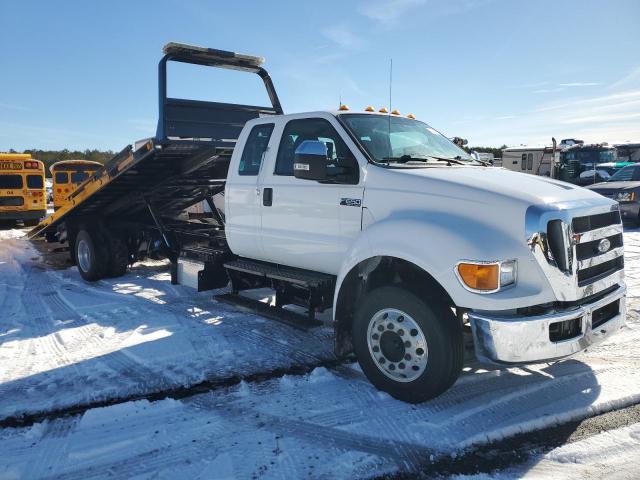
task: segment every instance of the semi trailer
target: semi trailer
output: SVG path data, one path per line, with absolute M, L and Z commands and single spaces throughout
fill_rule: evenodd
M 489 167 L 475 160 L 428 124 L 399 112 L 353 111 L 343 105 L 339 110 L 285 114 L 261 58 L 173 43 L 166 45 L 159 66 L 159 120 L 155 137 L 124 149 L 73 192 L 68 203 L 31 231 L 30 236 L 66 243 L 81 275 L 87 281 L 124 274 L 129 265 L 147 256 L 166 256 L 170 261 L 172 282 L 190 284 L 202 291 L 230 286 L 230 292 L 217 298 L 245 305 L 250 301 L 240 292 L 267 287 L 276 293 L 274 305 L 261 304 L 261 312 L 296 324 L 301 328 L 315 328 L 317 311 L 331 310 L 337 356 L 355 355 L 365 375 L 375 386 L 404 401 L 420 402 L 443 393 L 457 380 L 462 368 L 465 333 L 472 338 L 476 356 L 483 362 L 512 365 L 561 360 L 595 345 L 617 332 L 625 322 L 625 293 L 622 228 L 618 203 L 585 189 L 546 178 Z M 168 61 L 239 70 L 261 76 L 272 105 L 258 106 L 187 100 L 167 97 L 166 77 Z M 208 203 L 212 218 L 189 219 L 180 212 L 202 200 Z M 294 313 L 287 305 L 304 306 L 306 315 Z

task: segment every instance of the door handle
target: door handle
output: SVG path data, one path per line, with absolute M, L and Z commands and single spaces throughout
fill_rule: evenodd
M 269 187 L 270 188 L 263 188 L 263 205 L 266 206 L 272 206 L 273 198 L 273 189 Z

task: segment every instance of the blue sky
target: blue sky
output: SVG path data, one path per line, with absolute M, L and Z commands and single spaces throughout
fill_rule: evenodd
M 34 148 L 94 148 L 118 150 L 134 140 L 154 134 L 157 115 L 157 64 L 166 41 L 177 41 L 264 56 L 286 112 L 337 108 L 339 97 L 353 109 L 388 104 L 389 58 L 393 58 L 393 105 L 403 113 L 412 113 L 450 136 L 464 136 L 474 145 L 549 143 L 550 138 L 578 137 L 590 141 L 640 141 L 640 0 L 457 0 L 249 1 L 219 2 L 201 0 L 113 1 L 58 1 L 0 0 L 0 150 Z M 172 71 L 170 92 L 177 96 L 264 104 L 266 96 L 257 77 L 231 72 L 207 72 L 177 68 Z

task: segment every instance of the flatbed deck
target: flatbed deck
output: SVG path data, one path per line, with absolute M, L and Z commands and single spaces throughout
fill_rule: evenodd
M 268 73 L 261 66 L 264 59 L 225 51 L 173 43 L 164 46 L 164 55 L 159 64 L 159 118 L 156 136 L 143 142 L 136 148 L 129 145 L 93 174 L 71 194 L 69 204 L 59 209 L 29 232 L 29 237 L 54 235 L 68 223 L 100 220 L 107 224 L 138 224 L 144 226 L 158 226 L 164 223 L 175 224 L 180 213 L 194 204 L 206 200 L 223 191 L 229 163 L 237 138 L 247 121 L 261 116 L 283 114 L 280 103 Z M 268 107 L 168 98 L 167 93 L 167 65 L 169 61 L 238 70 L 256 74 L 262 79 L 272 104 Z M 185 231 L 184 223 L 180 228 Z

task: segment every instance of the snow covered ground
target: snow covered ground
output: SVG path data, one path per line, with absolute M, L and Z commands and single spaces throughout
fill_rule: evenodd
M 590 478 L 625 479 L 630 480 L 640 478 L 638 470 L 640 459 L 640 422 L 626 427 L 600 433 L 592 437 L 554 449 L 550 452 L 541 456 L 536 456 L 524 464 L 503 471 L 486 474 L 455 477 L 459 480 L 483 480 L 487 479 L 508 480 L 515 478 L 538 479 L 552 479 L 579 480 Z
M 523 368 L 487 369 L 471 363 L 453 388 L 440 397 L 420 405 L 407 405 L 373 389 L 356 365 L 324 368 L 333 362 L 331 331 L 325 327 L 307 333 L 233 309 L 212 299 L 211 292 L 201 293 L 170 284 L 166 264 L 152 263 L 136 266 L 124 277 L 86 285 L 74 269 L 56 271 L 45 268 L 36 250 L 16 230 L 0 232 L 0 354 L 0 419 L 122 398 L 121 404 L 90 409 L 81 415 L 45 421 L 26 428 L 0 429 L 0 478 L 36 478 L 43 477 L 88 478 L 104 476 L 234 478 L 339 478 L 372 477 L 399 472 L 415 472 L 442 458 L 454 459 L 466 448 L 532 430 L 640 402 L 640 320 L 637 313 L 640 289 L 640 231 L 625 232 L 629 318 L 627 327 L 607 343 L 572 360 Z M 638 424 L 561 447 L 503 476 L 553 476 L 573 460 L 577 472 L 605 473 L 609 462 L 633 460 L 620 465 L 629 471 L 640 468 Z M 272 378 L 243 382 L 180 399 L 123 401 L 174 388 L 227 379 L 238 375 L 251 378 L 272 373 Z M 602 454 L 604 447 L 619 444 L 629 449 L 630 457 Z M 307 375 L 289 375 L 299 367 L 316 368 Z M 590 448 L 599 450 L 599 457 L 589 457 Z

